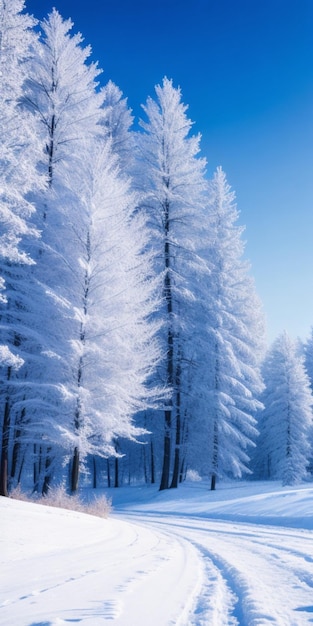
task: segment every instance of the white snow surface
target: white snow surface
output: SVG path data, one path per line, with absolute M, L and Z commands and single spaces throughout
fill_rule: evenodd
M 313 623 L 313 486 L 309 483 L 290 488 L 271 482 L 234 482 L 219 484 L 215 492 L 210 491 L 206 482 L 185 483 L 178 489 L 158 492 L 156 487 L 130 487 L 107 491 L 113 502 L 113 508 L 108 520 L 84 514 L 0 497 L 1 530 L 0 535 L 0 626 L 100 626 L 106 623 L 118 626 L 301 626 Z

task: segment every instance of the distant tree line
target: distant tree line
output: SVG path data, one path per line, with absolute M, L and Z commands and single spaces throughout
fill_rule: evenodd
M 279 478 L 289 485 L 308 476 L 312 451 L 312 421 L 313 341 L 300 350 L 284 332 L 266 355 L 263 311 L 244 254 L 243 232 L 233 193 L 220 166 L 210 180 L 206 173 L 206 160 L 200 156 L 200 137 L 191 134 L 192 125 L 178 88 L 167 77 L 155 89 L 155 97 L 147 99 L 138 131 L 133 129 L 133 116 L 121 91 L 112 81 L 100 86 L 98 65 L 89 61 L 91 48 L 82 46 L 81 34 L 71 34 L 73 24 L 54 9 L 40 24 L 25 12 L 24 0 L 0 2 L 0 157 L 1 161 L 0 210 L 0 351 L 1 391 L 0 402 L 1 450 L 0 494 L 5 496 L 17 485 L 45 494 L 53 484 L 65 483 L 70 493 L 77 491 L 81 474 L 95 486 L 116 486 L 137 481 L 159 484 L 161 490 L 179 486 L 190 469 L 210 479 L 212 490 L 219 478 L 253 474 L 257 478 Z

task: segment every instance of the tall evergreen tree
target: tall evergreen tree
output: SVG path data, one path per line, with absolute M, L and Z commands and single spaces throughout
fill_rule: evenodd
M 156 100 L 149 98 L 144 108 L 148 122 L 141 122 L 144 133 L 138 139 L 138 178 L 143 198 L 140 209 L 146 211 L 151 230 L 150 245 L 154 252 L 154 273 L 162 277 L 162 305 L 159 310 L 159 317 L 163 323 L 160 336 L 164 357 L 157 373 L 158 380 L 167 387 L 169 394 L 164 407 L 164 447 L 162 473 L 160 485 L 161 490 L 177 486 L 179 477 L 183 405 L 183 381 L 184 355 L 189 337 L 194 298 L 194 290 L 198 275 L 203 271 L 203 264 L 197 254 L 197 243 L 201 238 L 201 213 L 203 208 L 206 185 L 204 177 L 205 160 L 199 158 L 199 136 L 189 136 L 192 124 L 186 114 L 187 107 L 182 103 L 180 89 L 174 88 L 171 80 L 164 78 L 162 86 L 156 86 Z
M 304 367 L 303 358 L 299 356 L 296 344 L 292 341 L 285 331 L 275 341 L 269 351 L 264 362 L 263 371 L 265 387 L 262 398 L 264 405 L 264 410 L 260 416 L 260 438 L 257 454 L 257 460 L 259 475 L 266 478 L 281 479 L 284 485 L 296 484 L 306 477 L 311 453 L 312 435 L 312 409 L 313 401 L 308 377 Z
M 133 135 L 130 131 L 133 121 L 133 117 L 127 103 L 127 99 L 123 97 L 122 92 L 110 79 L 103 89 L 103 118 L 102 122 L 105 130 L 104 135 L 111 140 L 112 146 L 112 151 L 119 156 L 120 164 L 120 168 L 122 172 L 129 172 L 133 162 L 133 154 L 134 148 Z
M 104 93 L 98 91 L 95 80 L 99 72 L 94 64 L 86 64 L 91 49 L 81 48 L 81 35 L 70 36 L 71 22 L 63 18 L 54 10 L 42 24 L 43 40 L 39 45 L 28 87 L 27 97 L 28 107 L 40 116 L 42 142 L 46 149 L 41 165 L 48 179 L 48 191 L 42 199 L 42 246 L 37 260 L 36 279 L 46 283 L 49 300 L 43 303 L 45 316 L 50 306 L 48 326 L 53 318 L 53 328 L 58 330 L 58 338 L 44 351 L 48 364 L 54 356 L 53 379 L 54 394 L 41 419 L 30 419 L 24 430 L 40 441 L 43 433 L 51 445 L 44 464 L 52 475 L 54 448 L 59 440 L 71 454 L 70 485 L 72 491 L 77 490 L 80 462 L 90 452 L 106 455 L 115 451 L 111 440 L 119 436 L 132 437 L 141 432 L 132 425 L 132 414 L 143 406 L 145 379 L 152 363 L 157 357 L 153 325 L 147 322 L 154 305 L 153 284 L 146 280 L 149 264 L 148 257 L 141 254 L 147 230 L 141 215 L 134 215 L 134 198 L 129 189 L 129 182 L 120 176 L 116 157 L 112 152 L 113 137 L 108 137 L 103 121 Z M 54 428 L 49 438 L 47 431 L 52 421 Z M 45 375 L 41 381 L 45 390 Z
M 35 122 L 32 116 L 20 106 L 32 46 L 36 39 L 33 29 L 36 20 L 23 12 L 24 4 L 23 0 L 12 0 L 8 2 L 1 0 L 0 5 L 0 152 L 1 171 L 0 200 L 0 220 L 1 224 L 0 245 L 0 289 L 6 286 L 6 291 L 0 296 L 1 306 L 0 341 L 1 383 L 0 419 L 1 429 L 1 456 L 0 489 L 1 495 L 7 495 L 9 454 L 9 444 L 14 426 L 11 413 L 12 397 L 12 384 L 16 375 L 16 369 L 23 364 L 22 354 L 23 350 L 21 332 L 17 329 L 21 319 L 23 303 L 22 283 L 26 284 L 29 267 L 35 262 L 30 252 L 33 241 L 39 236 L 32 219 L 35 210 L 29 195 L 41 188 L 42 184 L 36 167 L 39 156 L 40 144 L 36 141 Z
M 97 90 L 97 77 L 100 72 L 95 64 L 88 62 L 91 51 L 90 47 L 82 48 L 82 35 L 70 35 L 74 23 L 65 19 L 54 9 L 41 24 L 41 36 L 35 48 L 35 53 L 24 98 L 27 107 L 38 121 L 37 132 L 42 148 L 40 168 L 47 181 L 47 192 L 35 199 L 38 209 L 37 223 L 42 233 L 33 280 L 44 284 L 48 298 L 41 300 L 39 313 L 45 321 L 45 335 L 51 338 L 50 346 L 38 351 L 47 361 L 42 366 L 41 387 L 36 394 L 43 394 L 45 407 L 41 420 L 35 418 L 36 408 L 30 398 L 28 412 L 33 411 L 33 418 L 27 421 L 27 431 L 37 423 L 37 433 L 33 432 L 34 441 L 39 442 L 44 436 L 51 444 L 46 448 L 47 458 L 40 465 L 49 467 L 49 474 L 53 473 L 53 444 L 58 438 L 58 427 L 53 437 L 54 429 L 50 429 L 50 437 L 46 438 L 45 431 L 51 423 L 57 428 L 67 415 L 67 421 L 62 425 L 66 431 L 76 409 L 71 408 L 75 403 L 68 385 L 72 374 L 69 364 L 70 340 L 80 333 L 78 320 L 75 320 L 74 307 L 68 292 L 68 286 L 73 279 L 78 261 L 78 253 L 72 240 L 74 219 L 69 214 L 69 207 L 73 207 L 76 201 L 76 237 L 85 241 L 84 209 L 77 195 L 77 183 L 83 163 L 85 145 L 99 134 L 99 123 L 103 98 Z M 50 394 L 45 393 L 47 374 L 50 370 Z M 49 476 L 44 479 L 46 487 L 50 480 Z M 37 451 L 43 447 L 35 442 Z M 67 234 L 62 230 L 67 223 Z M 32 377 L 34 373 L 28 371 L 28 377 Z
M 248 448 L 253 446 L 257 435 L 255 414 L 260 405 L 258 398 L 262 388 L 262 382 L 260 374 L 260 358 L 264 340 L 263 316 L 252 279 L 249 273 L 249 266 L 243 257 L 244 247 L 242 236 L 243 228 L 237 224 L 238 216 L 234 195 L 221 168 L 217 168 L 210 186 L 206 231 L 202 254 L 207 260 L 210 270 L 207 280 L 203 285 L 202 312 L 199 312 L 203 336 L 200 358 L 201 369 L 199 387 L 201 391 L 199 402 L 200 412 L 203 418 L 201 430 L 207 433 L 207 446 L 202 446 L 206 456 L 204 465 L 211 476 L 211 489 L 215 488 L 216 478 L 228 475 L 240 477 L 243 472 L 248 472 Z
M 20 250 L 18 245 L 22 237 L 28 234 L 36 234 L 31 226 L 30 217 L 35 210 L 28 197 L 28 193 L 38 186 L 38 176 L 36 170 L 36 149 L 38 145 L 33 141 L 34 125 L 30 116 L 22 110 L 19 104 L 27 71 L 27 61 L 30 55 L 30 47 L 35 38 L 33 28 L 35 21 L 32 17 L 22 12 L 24 8 L 24 0 L 13 0 L 9 2 L 1 0 L 0 5 L 0 79 L 1 83 L 0 98 L 0 154 L 1 170 L 0 209 L 1 232 L 0 237 L 0 259 L 16 262 L 31 263 L 31 259 L 25 250 Z

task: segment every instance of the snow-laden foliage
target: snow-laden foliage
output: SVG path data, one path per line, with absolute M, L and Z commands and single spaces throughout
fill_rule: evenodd
M 93 472 L 94 486 L 104 478 L 110 486 L 137 479 L 160 483 L 161 489 L 175 487 L 191 472 L 216 478 L 225 475 L 239 477 L 248 470 L 250 451 L 257 440 L 256 412 L 262 407 L 259 398 L 262 387 L 259 364 L 263 345 L 263 318 L 248 264 L 244 259 L 243 228 L 237 224 L 239 216 L 232 192 L 220 167 L 209 182 L 205 173 L 206 161 L 199 156 L 200 137 L 194 135 L 180 91 L 166 77 L 143 107 L 145 118 L 137 132 L 131 130 L 133 117 L 121 90 L 109 79 L 101 89 L 99 65 L 90 61 L 91 47 L 84 47 L 81 34 L 72 34 L 73 23 L 54 8 L 35 30 L 36 21 L 25 13 L 23 0 L 0 1 L 0 152 L 1 174 L 0 197 L 0 269 L 1 455 L 0 492 L 4 495 L 22 481 L 38 492 L 48 493 L 52 483 L 61 483 L 66 475 L 70 491 L 77 491 L 80 472 Z M 309 439 L 310 400 L 301 420 L 304 442 Z M 307 465 L 307 443 L 297 449 L 297 470 Z M 285 482 L 294 480 L 295 468 L 279 466 Z M 308 341 L 305 351 L 309 376 L 311 347 Z M 261 434 L 261 454 L 268 457 Z
M 116 437 L 135 437 L 143 431 L 132 425 L 132 414 L 150 403 L 144 384 L 158 358 L 158 349 L 154 337 L 156 326 L 148 321 L 155 306 L 154 283 L 146 277 L 151 274 L 149 255 L 142 254 L 148 236 L 143 216 L 135 213 L 135 198 L 125 177 L 121 177 L 117 162 L 119 158 L 112 153 L 112 138 L 107 137 L 103 123 L 103 95 L 98 91 L 95 79 L 99 73 L 94 64 L 86 65 L 90 50 L 81 48 L 81 36 L 70 36 L 71 22 L 63 18 L 54 10 L 42 24 L 43 37 L 37 46 L 27 87 L 27 106 L 38 119 L 38 136 L 42 142 L 43 154 L 40 165 L 49 183 L 46 193 L 37 197 L 38 219 L 43 234 L 36 255 L 36 265 L 31 274 L 33 283 L 42 291 L 43 297 L 36 297 L 37 320 L 44 320 L 43 336 L 33 342 L 23 373 L 18 376 L 26 381 L 19 384 L 24 396 L 17 404 L 25 412 L 20 439 L 39 447 L 46 489 L 60 457 L 60 445 L 71 457 L 71 490 L 77 489 L 80 463 L 89 452 L 101 455 L 115 454 Z
M 36 137 L 34 117 L 22 107 L 22 102 L 25 82 L 28 72 L 32 45 L 37 41 L 33 29 L 36 20 L 23 12 L 25 2 L 18 0 L 7 2 L 1 0 L 0 5 L 0 172 L 0 304 L 1 308 L 0 327 L 0 360 L 1 366 L 0 377 L 2 382 L 0 401 L 1 449 L 0 492 L 6 496 L 6 489 L 10 444 L 14 444 L 14 424 L 11 419 L 11 379 L 15 378 L 17 369 L 21 367 L 24 357 L 20 354 L 21 342 L 18 328 L 21 318 L 23 306 L 23 298 L 20 293 L 20 285 L 26 286 L 28 269 L 34 262 L 32 254 L 32 245 L 40 234 L 32 222 L 35 208 L 30 195 L 43 187 L 43 182 L 38 174 L 37 166 L 40 150 L 40 145 Z
M 172 448 L 175 447 L 174 471 L 172 485 L 177 486 L 181 463 L 179 456 L 183 426 L 186 359 L 185 357 L 195 321 L 194 314 L 195 286 L 200 274 L 206 271 L 205 263 L 198 257 L 198 248 L 201 236 L 204 196 L 207 184 L 204 177 L 205 160 L 199 158 L 199 136 L 190 136 L 192 123 L 186 116 L 187 107 L 182 103 L 180 89 L 174 88 L 171 80 L 164 78 L 162 85 L 156 86 L 156 100 L 149 98 L 143 108 L 148 120 L 141 122 L 144 133 L 137 137 L 138 149 L 137 181 L 142 197 L 139 209 L 147 214 L 150 231 L 148 249 L 153 250 L 154 258 L 154 273 L 162 277 L 158 317 L 163 321 L 159 335 L 164 355 L 156 376 L 170 390 L 165 405 L 165 424 L 164 457 L 161 488 L 167 488 L 169 484 Z
M 95 63 L 87 63 L 91 52 L 90 46 L 82 47 L 83 37 L 79 34 L 70 35 L 73 24 L 70 19 L 64 20 L 55 8 L 49 16 L 41 22 L 42 36 L 35 49 L 36 53 L 28 83 L 26 96 L 29 108 L 39 116 L 44 153 L 43 170 L 51 186 L 54 176 L 71 177 L 74 166 L 81 167 L 83 141 L 98 133 L 97 125 L 101 116 L 100 107 L 103 101 L 102 93 L 96 90 L 98 84 L 96 80 L 101 71 Z M 67 156 L 71 150 L 70 164 Z
M 72 278 L 70 287 L 66 281 L 64 293 L 73 307 L 76 332 L 70 342 L 73 377 L 72 392 L 76 397 L 84 426 L 91 434 L 88 451 L 95 450 L 99 455 L 114 451 L 110 447 L 113 437 L 133 437 L 140 432 L 131 425 L 131 418 L 134 412 L 146 406 L 147 394 L 145 383 L 158 356 L 158 350 L 154 338 L 154 325 L 148 321 L 154 309 L 153 283 L 146 280 L 150 271 L 149 258 L 141 256 L 147 233 L 142 216 L 133 214 L 135 199 L 129 188 L 129 183 L 119 178 L 110 143 L 97 142 L 91 145 L 89 153 L 85 152 L 84 173 L 77 185 L 77 202 L 68 207 L 67 229 L 77 258 L 75 268 L 70 268 Z M 84 237 L 78 230 L 74 210 L 80 203 L 83 210 Z M 64 276 L 68 271 L 68 267 L 63 267 Z
M 263 320 L 261 308 L 249 270 L 249 266 L 243 257 L 244 245 L 242 238 L 243 229 L 237 222 L 239 216 L 235 202 L 235 197 L 228 184 L 223 170 L 218 168 L 210 184 L 207 212 L 206 234 L 202 255 L 208 261 L 209 273 L 202 288 L 202 299 L 198 311 L 202 338 L 199 367 L 199 409 L 202 425 L 201 438 L 205 432 L 206 443 L 200 456 L 203 470 L 214 476 L 230 475 L 237 477 L 248 471 L 248 447 L 253 446 L 257 435 L 255 414 L 260 405 L 258 398 L 262 388 L 260 372 L 260 357 L 264 339 Z M 197 437 L 195 446 L 201 446 Z
M 290 485 L 301 481 L 307 474 L 311 451 L 312 433 L 312 409 L 313 401 L 308 377 L 305 370 L 303 359 L 298 353 L 296 344 L 292 341 L 285 331 L 278 337 L 269 350 L 264 363 L 263 371 L 265 387 L 262 398 L 264 405 L 264 410 L 260 416 L 260 439 L 257 456 L 259 473 L 266 478 L 281 479 L 283 484 Z
M 36 234 L 29 221 L 34 209 L 26 195 L 40 184 L 36 170 L 36 161 L 38 146 L 35 141 L 34 124 L 30 115 L 21 109 L 20 102 L 23 92 L 24 81 L 28 70 L 28 62 L 30 55 L 30 46 L 36 38 L 32 28 L 36 22 L 33 18 L 22 12 L 24 8 L 24 0 L 1 0 L 0 7 L 0 143 L 0 221 L 1 225 L 0 236 L 0 264 L 6 261 L 31 263 L 32 259 L 25 250 L 20 249 L 19 244 L 23 236 L 27 234 Z
M 121 170 L 128 173 L 133 163 L 133 156 L 134 146 L 133 135 L 130 131 L 133 121 L 133 117 L 127 103 L 127 98 L 123 98 L 122 92 L 110 79 L 103 89 L 103 118 L 102 123 L 104 127 L 104 134 L 111 140 L 113 152 L 119 156 Z

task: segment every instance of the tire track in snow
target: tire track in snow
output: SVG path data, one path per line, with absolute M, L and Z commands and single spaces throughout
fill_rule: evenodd
M 206 581 L 201 591 L 193 616 L 189 619 L 192 626 L 222 625 L 238 624 L 242 626 L 264 626 L 268 624 L 279 626 L 302 626 L 313 623 L 312 606 L 313 566 L 313 532 L 304 530 L 263 526 L 255 524 L 235 523 L 192 517 L 171 515 L 161 521 L 157 514 L 146 515 L 146 522 L 157 528 L 166 528 L 190 541 L 201 553 L 206 571 Z

